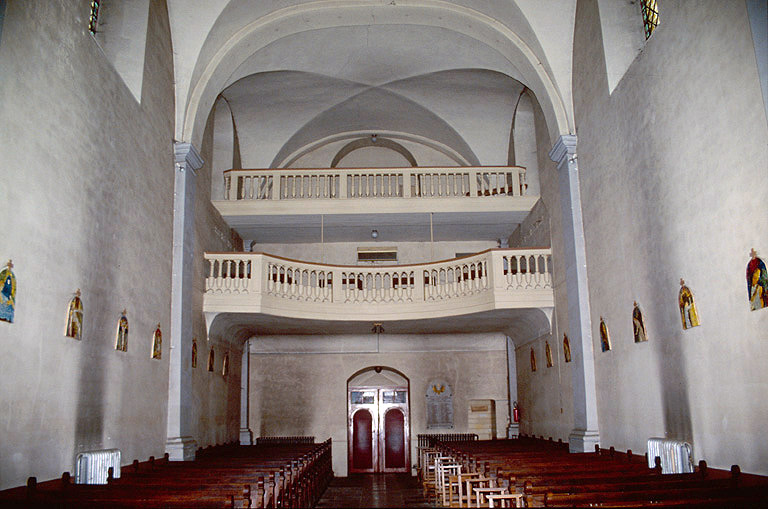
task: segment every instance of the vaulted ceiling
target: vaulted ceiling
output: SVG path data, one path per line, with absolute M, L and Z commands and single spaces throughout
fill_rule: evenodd
M 538 97 L 551 137 L 570 130 L 570 61 L 575 0 L 274 0 L 268 1 L 168 0 L 175 59 L 177 107 L 177 138 L 199 144 L 204 126 L 216 99 L 222 95 L 229 101 L 243 149 L 243 167 L 280 166 L 332 140 L 378 131 L 430 147 L 463 164 L 505 164 L 514 105 L 524 85 Z

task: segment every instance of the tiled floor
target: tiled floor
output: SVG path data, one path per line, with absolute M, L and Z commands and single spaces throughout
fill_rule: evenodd
M 343 478 L 335 478 L 324 493 L 316 507 L 323 508 L 396 508 L 402 507 L 415 508 L 435 507 L 425 501 L 422 495 L 421 487 L 416 478 L 407 474 L 358 474 Z

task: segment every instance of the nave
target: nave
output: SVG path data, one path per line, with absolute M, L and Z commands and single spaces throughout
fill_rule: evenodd
M 434 507 L 434 505 L 426 500 L 423 495 L 422 488 L 417 478 L 405 473 L 388 473 L 384 474 L 354 474 L 344 478 L 334 478 L 320 499 L 316 507 L 322 509 L 329 508 L 419 508 Z
M 594 453 L 568 453 L 567 444 L 541 438 L 524 437 L 508 440 L 436 440 L 433 434 L 418 447 L 417 477 L 406 473 L 360 474 L 334 478 L 331 466 L 331 439 L 316 445 L 310 437 L 261 438 L 256 446 L 225 445 L 199 450 L 195 461 L 171 462 L 166 458 L 128 464 L 116 471 L 111 467 L 105 484 L 76 484 L 68 471 L 59 479 L 41 482 L 31 477 L 26 486 L 0 491 L 0 507 L 226 508 L 437 507 L 676 507 L 718 508 L 763 507 L 768 506 L 768 477 L 742 473 L 736 464 L 728 471 L 708 468 L 703 459 L 692 473 L 662 474 L 660 457 L 655 457 L 655 468 L 648 468 L 648 457 L 597 447 Z

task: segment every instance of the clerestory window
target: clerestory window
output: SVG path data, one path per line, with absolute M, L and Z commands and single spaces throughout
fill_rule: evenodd
M 90 4 L 90 13 L 89 20 L 88 29 L 90 33 L 95 35 L 97 31 L 98 20 L 100 4 L 100 0 L 92 0 Z
M 646 41 L 649 38 L 659 23 L 659 13 L 657 4 L 657 0 L 641 0 L 641 7 Z

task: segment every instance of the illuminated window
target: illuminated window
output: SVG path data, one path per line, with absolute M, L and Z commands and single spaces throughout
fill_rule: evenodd
M 90 4 L 90 12 L 88 30 L 94 35 L 97 31 L 98 18 L 99 14 L 100 0 L 92 0 Z
M 648 39 L 659 24 L 659 15 L 657 3 L 657 0 L 641 0 L 643 22 L 644 24 L 645 38 Z

